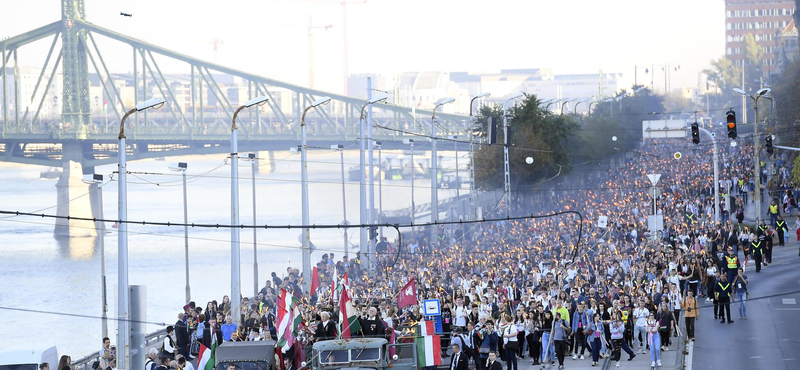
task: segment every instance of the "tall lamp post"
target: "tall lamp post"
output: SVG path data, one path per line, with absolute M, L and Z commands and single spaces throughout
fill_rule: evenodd
M 122 369 L 130 369 L 130 362 L 131 350 L 130 346 L 131 334 L 131 328 L 130 295 L 128 279 L 127 216 L 127 186 L 126 177 L 127 173 L 126 160 L 126 138 L 124 133 L 125 121 L 131 114 L 152 108 L 157 109 L 161 108 L 166 101 L 162 98 L 153 98 L 138 104 L 121 118 L 118 148 L 118 321 L 118 337 L 117 344 L 122 353 L 118 355 L 117 368 Z
M 301 117 L 301 160 L 302 220 L 302 224 L 305 226 L 310 223 L 309 218 L 308 183 L 307 152 L 307 145 L 305 116 L 310 109 L 318 107 L 327 104 L 331 101 L 331 97 L 323 97 L 316 100 L 309 106 L 305 108 Z M 310 236 L 308 227 L 303 227 L 302 234 L 302 240 L 303 286 L 305 291 L 309 292 L 311 283 Z
M 505 100 L 503 104 L 504 134 L 504 179 L 505 203 L 505 209 L 506 217 L 509 217 L 509 207 L 511 192 L 510 175 L 509 152 L 510 143 L 508 124 L 508 115 L 507 111 L 509 102 L 524 96 L 524 93 L 518 93 Z
M 360 122 L 362 122 L 362 127 L 366 127 L 367 131 L 367 142 L 368 156 L 366 166 L 369 170 L 367 175 L 367 179 L 369 190 L 369 204 L 366 210 L 366 218 L 367 224 L 374 224 L 372 212 L 374 208 L 374 158 L 373 153 L 374 143 L 372 137 L 373 127 L 372 123 L 367 121 L 368 115 L 371 119 L 371 114 L 368 114 L 367 109 L 372 105 L 387 100 L 388 96 L 378 96 L 380 97 L 371 98 L 363 105 L 360 114 Z M 371 273 L 373 269 L 372 259 L 368 256 L 375 249 L 373 248 L 375 241 L 372 237 L 372 233 L 367 233 L 369 236 L 367 242 L 367 247 L 366 251 L 362 250 L 362 259 L 367 253 L 368 271 Z M 362 138 L 362 149 L 364 143 Z M 361 248 L 365 247 L 362 244 Z
M 477 218 L 476 213 L 475 175 L 474 156 L 474 133 L 472 127 L 469 131 L 470 139 L 470 165 L 469 169 L 470 173 L 470 220 L 473 220 Z M 471 117 L 473 117 L 473 102 L 478 99 L 488 97 L 492 94 L 488 92 L 486 93 L 482 93 L 474 97 L 470 101 L 470 108 L 469 112 Z
M 415 168 L 414 157 L 414 139 L 403 139 L 403 144 L 410 145 L 411 151 L 410 169 L 411 189 L 411 224 L 413 225 L 415 218 L 415 204 L 414 181 L 414 172 Z
M 101 279 L 102 309 L 102 318 L 101 327 L 102 337 L 108 337 L 107 302 L 107 293 L 105 261 L 105 248 L 104 244 L 105 232 L 105 222 L 99 221 L 100 226 L 98 229 L 96 222 L 97 233 L 99 237 L 99 242 L 101 269 Z M 103 207 L 103 192 L 101 184 L 103 183 L 103 174 L 93 174 L 91 178 L 83 180 L 83 182 L 92 186 L 98 191 L 100 216 L 99 218 L 104 218 Z
M 431 172 L 431 223 L 437 222 L 438 218 L 438 165 L 436 145 L 436 127 L 437 123 L 435 115 L 437 109 L 443 105 L 453 103 L 456 98 L 441 98 L 435 104 L 432 112 L 431 123 L 431 134 L 432 150 L 430 166 Z M 429 240 L 433 244 L 437 236 L 437 225 L 432 224 L 430 228 L 430 236 Z
M 240 229 L 235 226 L 239 225 L 239 205 L 238 182 L 238 139 L 236 123 L 236 118 L 241 111 L 247 108 L 264 105 L 269 99 L 264 96 L 260 96 L 246 102 L 236 110 L 232 118 L 231 135 L 231 244 L 231 311 L 233 314 L 233 322 L 238 326 L 242 326 L 240 311 L 241 298 L 240 245 Z
M 253 217 L 253 225 L 257 224 L 256 208 L 257 210 L 256 201 L 256 175 L 258 164 L 256 153 L 249 153 L 248 156 L 251 162 L 252 193 Z M 253 228 L 253 233 L 254 261 L 253 265 L 254 271 L 254 296 L 257 296 L 259 291 L 258 287 L 259 285 L 258 273 L 257 238 L 257 228 Z
M 185 289 L 185 300 L 187 305 L 191 301 L 190 297 L 191 293 L 189 275 L 189 253 L 188 230 L 188 221 L 186 177 L 187 163 L 183 162 L 179 162 L 176 167 L 170 167 L 171 171 L 181 172 L 182 176 L 183 192 L 183 202 L 184 224 L 185 257 L 185 280 L 186 284 Z
M 344 154 L 344 146 L 340 144 L 331 145 L 331 150 L 337 151 L 340 153 L 341 173 L 342 197 L 343 219 L 342 225 L 348 225 L 346 209 L 346 203 L 345 174 L 343 152 Z M 347 228 L 343 228 L 344 234 L 344 256 L 348 256 L 348 237 Z
M 561 103 L 561 107 L 560 114 L 563 115 L 564 111 L 564 107 L 569 103 L 573 101 L 575 101 L 575 99 L 568 99 L 570 100 L 565 100 Z
M 374 146 L 378 151 L 378 166 L 379 170 L 378 181 L 378 212 L 377 223 L 383 223 L 382 214 L 382 179 L 384 176 L 382 161 L 382 145 L 381 141 L 375 141 Z M 382 239 L 383 235 L 383 228 L 379 228 L 379 235 Z
M 712 142 L 713 146 L 713 165 L 714 187 L 714 219 L 716 223 L 720 222 L 720 213 L 719 192 L 718 161 L 718 145 L 716 137 L 710 132 L 702 127 L 698 127 L 699 131 L 707 135 Z
M 761 176 L 760 155 L 760 143 L 758 131 L 759 124 L 758 119 L 758 99 L 773 91 L 769 88 L 759 89 L 754 95 L 747 94 L 743 89 L 737 88 L 732 88 L 733 91 L 745 97 L 750 97 L 754 102 L 754 111 L 755 115 L 754 130 L 754 152 L 755 172 L 754 176 L 755 182 L 755 191 L 754 195 L 755 207 L 755 220 L 757 225 L 760 219 L 761 213 L 761 198 L 763 194 L 761 187 L 760 174 Z M 746 116 L 746 110 L 743 115 Z

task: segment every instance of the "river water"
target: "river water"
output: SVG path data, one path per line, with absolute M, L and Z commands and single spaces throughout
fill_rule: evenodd
M 98 238 L 53 238 L 54 221 L 50 219 L 0 216 L 0 307 L 96 316 L 101 316 L 101 286 Z M 128 171 L 168 174 L 128 176 L 128 220 L 183 222 L 182 188 L 179 175 L 168 169 L 170 163 L 188 162 L 188 222 L 230 224 L 230 166 L 225 163 L 225 154 L 168 158 L 164 161 L 148 160 L 129 162 Z M 129 225 L 129 280 L 131 285 L 145 285 L 147 289 L 147 321 L 173 324 L 183 304 L 185 293 L 183 228 Z M 6 323 L 0 327 L 1 348 L 18 345 L 57 345 L 61 354 L 68 354 L 77 359 L 101 348 L 101 320 L 95 319 L 0 309 Z M 230 229 L 189 229 L 189 254 L 191 297 L 199 306 L 230 293 Z M 275 172 L 266 170 L 256 174 L 258 224 L 301 224 L 300 157 L 286 152 L 275 152 Z M 45 167 L 0 163 L 0 210 L 38 211 L 55 214 L 56 197 L 55 180 L 41 180 L 39 174 Z M 334 224 L 343 221 L 340 157 L 337 152 L 309 151 L 309 200 L 312 224 Z M 281 277 L 287 266 L 300 267 L 301 260 L 299 230 L 258 230 L 258 261 L 260 286 L 274 270 Z M 106 271 L 108 290 L 108 317 L 116 315 L 117 257 L 117 232 L 109 224 L 105 240 Z M 383 180 L 383 210 L 410 207 L 411 185 L 409 180 Z M 312 255 L 312 263 L 331 250 L 340 259 L 344 250 L 343 231 L 335 230 L 312 230 L 311 239 L 318 249 Z M 241 277 L 243 294 L 253 294 L 253 230 L 242 230 L 241 235 Z M 252 224 L 252 191 L 250 162 L 240 161 L 240 222 Z M 347 219 L 353 224 L 359 221 L 359 185 L 348 180 L 346 186 Z M 117 218 L 117 182 L 102 186 L 105 218 Z M 430 201 L 430 180 L 416 179 L 414 184 L 417 205 Z M 358 151 L 345 152 L 345 171 L 358 163 Z M 116 165 L 95 168 L 107 181 Z M 446 157 L 440 167 L 453 167 L 452 153 L 439 153 Z M 116 322 L 109 321 L 109 335 L 116 344 Z M 440 199 L 455 196 L 455 190 L 439 190 Z M 348 238 L 356 246 L 359 241 L 358 232 L 352 229 Z M 466 168 L 466 158 L 460 157 L 460 168 Z M 400 152 L 384 151 L 384 158 Z M 148 325 L 148 332 L 158 329 L 157 325 Z M 212 170 L 205 177 L 195 177 Z

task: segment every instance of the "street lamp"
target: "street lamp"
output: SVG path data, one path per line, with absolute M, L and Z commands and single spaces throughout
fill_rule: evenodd
M 185 278 L 186 284 L 185 288 L 186 300 L 186 305 L 191 301 L 190 296 L 191 288 L 190 290 L 189 273 L 189 254 L 188 231 L 188 222 L 187 199 L 186 177 L 187 163 L 183 162 L 179 162 L 176 166 L 170 166 L 170 170 L 178 172 L 181 172 L 183 185 L 183 200 L 184 222 L 185 256 Z
M 470 174 L 470 214 L 471 220 L 474 213 L 475 205 L 475 199 L 474 164 L 474 133 L 471 127 L 469 131 L 470 141 L 470 168 L 469 166 Z M 472 104 L 475 100 L 479 98 L 483 98 L 491 96 L 491 93 L 481 93 L 471 99 L 470 104 L 470 116 L 472 117 L 473 113 Z
M 414 179 L 414 172 L 415 168 L 414 157 L 414 139 L 404 139 L 403 142 L 406 145 L 410 145 L 411 151 L 410 169 L 411 189 L 411 224 L 413 225 L 415 218 L 415 212 Z
M 248 157 L 251 163 L 252 191 L 253 219 L 253 224 L 257 225 L 256 208 L 256 175 L 258 164 L 256 153 L 249 153 Z M 254 264 L 253 263 L 254 273 L 254 296 L 258 295 L 259 288 L 258 290 L 259 282 L 258 276 L 257 237 L 257 228 L 253 228 Z
M 345 174 L 343 152 L 344 154 L 344 146 L 340 144 L 330 145 L 331 150 L 337 151 L 340 153 L 341 171 L 342 196 L 343 220 L 342 225 L 348 225 L 346 210 L 346 203 L 345 180 Z M 344 256 L 348 256 L 348 237 L 347 228 L 344 228 Z
M 138 104 L 121 118 L 118 148 L 118 266 L 118 347 L 122 352 L 117 363 L 119 369 L 130 368 L 131 347 L 130 349 L 131 331 L 130 295 L 128 279 L 127 212 L 127 186 L 126 177 L 127 173 L 126 160 L 126 152 L 125 121 L 131 114 L 149 109 L 160 109 L 166 101 L 162 98 L 153 98 Z
M 574 114 L 577 115 L 577 109 L 579 104 L 585 102 L 589 101 L 588 97 L 587 99 L 578 100 L 575 105 L 574 108 Z
M 455 102 L 455 98 L 440 98 L 435 104 L 432 112 L 431 123 L 431 137 L 432 147 L 430 167 L 431 171 L 431 223 L 437 222 L 438 218 L 438 162 L 436 146 L 436 123 L 437 125 L 435 114 L 437 109 L 441 106 Z M 430 240 L 432 244 L 436 238 L 438 229 L 436 225 L 431 225 L 430 230 Z
M 378 214 L 377 223 L 383 223 L 382 214 L 382 179 L 384 176 L 382 161 L 382 146 L 381 141 L 375 141 L 373 146 L 378 149 L 378 166 L 379 170 L 378 183 L 378 205 Z M 379 228 L 379 234 L 382 239 L 383 236 L 383 228 Z
M 264 105 L 269 99 L 265 96 L 259 96 L 246 102 L 237 109 L 232 117 L 231 136 L 231 245 L 231 311 L 233 313 L 233 321 L 237 326 L 241 326 L 240 303 L 241 305 L 240 240 L 239 217 L 238 169 L 238 139 L 236 123 L 236 118 L 241 111 L 247 108 Z
M 757 225 L 760 219 L 761 213 L 761 198 L 763 194 L 761 187 L 761 183 L 760 178 L 761 174 L 760 157 L 760 139 L 758 133 L 758 100 L 773 90 L 769 88 L 764 88 L 759 90 L 753 95 L 747 94 L 743 89 L 737 88 L 731 89 L 738 94 L 751 98 L 754 102 L 755 123 L 754 124 L 754 148 L 755 176 L 755 188 L 756 190 L 754 194 L 755 208 L 755 220 Z M 746 111 L 742 113 L 746 117 Z
M 310 223 L 309 218 L 308 183 L 307 152 L 307 145 L 305 117 L 308 111 L 319 106 L 327 104 L 331 101 L 331 98 L 326 96 L 316 100 L 309 106 L 305 108 L 301 117 L 301 168 L 302 224 L 306 226 Z M 305 292 L 310 292 L 311 277 L 310 242 L 309 228 L 304 227 L 302 231 L 302 242 L 303 284 Z
M 107 304 L 107 292 L 105 266 L 105 252 L 104 248 L 105 228 L 105 222 L 99 221 L 100 227 L 97 229 L 97 221 L 95 224 L 99 238 L 99 242 L 101 269 L 101 276 L 102 312 L 101 331 L 102 337 L 108 337 Z M 83 182 L 90 185 L 90 190 L 93 186 L 98 192 L 100 216 L 99 218 L 104 218 L 103 207 L 103 193 L 101 184 L 103 183 L 103 174 L 93 174 L 90 178 L 84 179 Z
M 367 116 L 372 114 L 367 112 L 367 108 L 374 104 L 386 101 L 388 97 L 386 95 L 368 99 L 362 107 L 360 114 L 361 133 L 360 182 L 360 207 L 361 205 L 360 215 L 362 224 L 373 224 L 372 210 L 374 209 L 374 172 L 373 165 L 374 157 L 373 153 L 374 144 L 372 139 L 373 135 L 373 125 L 367 121 Z M 369 254 L 374 241 L 367 237 L 367 229 L 362 227 L 360 230 L 360 250 L 362 257 Z M 372 259 L 368 258 L 368 270 L 371 274 L 373 268 Z M 367 185 L 369 188 L 369 205 L 367 208 Z M 368 158 L 365 165 L 365 150 L 368 150 Z M 368 175 L 365 173 L 367 166 L 370 169 Z M 367 139 L 364 141 L 365 133 Z M 368 184 L 364 183 L 368 180 Z
M 509 152 L 508 150 L 511 143 L 510 141 L 508 125 L 508 115 L 507 113 L 508 103 L 514 100 L 524 96 L 524 93 L 519 93 L 507 98 L 503 104 L 504 134 L 504 139 L 505 143 L 504 148 L 504 187 L 506 200 L 505 205 L 506 217 L 509 217 L 509 207 L 511 192 L 509 158 Z
M 576 99 L 567 99 L 569 100 L 564 100 L 561 104 L 561 105 L 560 115 L 563 115 L 565 105 L 569 103 L 570 102 L 574 101 Z
M 553 100 L 547 103 L 546 106 L 545 110 L 547 111 L 549 110 L 549 106 L 552 104 L 556 104 L 558 101 L 557 99 L 553 99 Z

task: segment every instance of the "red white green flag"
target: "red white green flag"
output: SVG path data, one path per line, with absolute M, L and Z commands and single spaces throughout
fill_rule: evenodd
M 441 365 L 441 353 L 440 336 L 436 335 L 426 335 L 415 338 L 415 342 L 418 356 L 418 367 L 422 368 L 423 367 L 436 366 Z
M 348 289 L 341 289 L 341 294 L 339 302 L 340 306 L 339 315 L 339 330 L 342 339 L 347 339 L 351 337 L 351 333 L 359 332 L 361 328 L 358 318 L 357 312 L 349 295 Z M 346 279 L 346 273 L 343 279 Z

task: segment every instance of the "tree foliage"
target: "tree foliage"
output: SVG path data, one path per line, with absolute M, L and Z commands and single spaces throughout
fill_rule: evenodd
M 508 121 L 511 133 L 511 145 L 509 149 L 509 164 L 513 186 L 532 183 L 553 175 L 561 169 L 568 169 L 570 165 L 569 155 L 570 143 L 576 140 L 575 135 L 579 126 L 572 117 L 553 114 L 543 109 L 535 95 L 526 95 L 524 100 L 509 109 Z M 503 117 L 502 106 L 484 106 L 477 117 L 475 131 L 479 136 L 486 137 L 488 117 L 492 116 L 496 120 L 498 137 L 496 145 L 481 145 L 475 154 L 475 181 L 480 189 L 499 189 L 504 185 Z M 534 158 L 530 165 L 525 162 L 528 157 Z
M 776 108 L 777 120 L 775 133 L 778 137 L 779 142 L 791 146 L 800 146 L 800 61 L 796 60 L 794 63 L 790 64 L 782 74 L 780 79 L 774 87 L 774 94 L 776 98 Z

